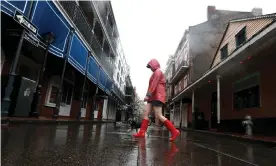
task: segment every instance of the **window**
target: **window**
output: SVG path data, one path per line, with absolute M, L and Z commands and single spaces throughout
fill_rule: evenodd
M 255 107 L 259 107 L 260 105 L 260 90 L 259 81 L 260 77 L 259 73 L 254 73 L 256 74 L 250 75 L 238 81 L 234 84 L 235 93 L 234 94 L 234 100 L 233 106 L 234 104 L 234 109 L 238 109 L 236 110 L 242 109 Z
M 51 85 L 51 90 L 49 98 L 49 103 L 54 104 L 56 103 L 56 99 L 58 92 L 58 87 L 54 85 Z
M 183 81 L 184 86 L 184 90 L 187 86 L 188 84 L 188 76 L 185 76 L 184 79 L 184 83 Z
M 119 71 L 117 74 L 117 80 L 119 83 Z
M 260 98 L 259 89 L 259 85 L 243 90 L 239 91 L 234 93 L 234 108 L 238 110 L 241 109 L 256 107 L 259 107 L 260 105 Z
M 228 55 L 228 44 L 226 44 L 223 48 L 222 47 L 220 51 L 221 53 L 221 60 L 225 59 Z
M 242 44 L 246 41 L 246 27 L 245 27 L 235 36 L 236 40 L 236 47 L 240 46 Z
M 121 63 L 120 60 L 118 65 L 119 71 L 121 67 Z

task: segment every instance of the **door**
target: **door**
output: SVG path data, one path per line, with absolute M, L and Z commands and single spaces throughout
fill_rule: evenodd
M 88 96 L 88 91 L 86 88 L 83 93 L 83 99 L 81 105 L 81 118 L 84 118 L 86 115 L 87 104 Z
M 188 104 L 183 104 L 182 109 L 182 126 L 187 128 L 187 116 L 188 108 Z
M 212 94 L 211 103 L 211 128 L 216 128 L 217 126 L 217 92 L 213 92 Z
M 66 80 L 64 80 L 62 90 L 61 102 L 60 107 L 59 115 L 62 116 L 68 116 L 69 118 L 70 114 L 71 106 L 73 94 L 74 84 Z

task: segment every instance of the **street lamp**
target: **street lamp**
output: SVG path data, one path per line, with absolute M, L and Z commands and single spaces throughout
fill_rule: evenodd
M 46 64 L 47 62 L 47 58 L 50 45 L 50 44 L 54 42 L 55 38 L 54 34 L 51 32 L 49 32 L 45 34 L 44 33 L 43 38 L 46 44 L 46 47 L 44 55 L 43 64 L 40 70 L 38 80 L 36 82 L 36 90 L 34 94 L 30 116 L 38 117 L 39 116 L 39 112 L 41 103 L 41 90 L 42 86 L 41 84 L 44 76 Z

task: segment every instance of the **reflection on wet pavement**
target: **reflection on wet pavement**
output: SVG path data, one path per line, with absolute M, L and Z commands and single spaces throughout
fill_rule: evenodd
M 252 144 L 225 138 L 217 138 L 214 136 L 191 132 L 182 132 L 180 139 L 173 143 L 169 143 L 169 133 L 165 130 L 156 130 L 151 128 L 147 137 L 143 139 L 135 139 L 131 137 L 131 133 L 127 133 L 127 126 L 123 125 L 114 128 L 113 124 L 87 124 L 83 125 L 72 124 L 68 125 L 18 125 L 2 128 L 1 153 L 1 165 L 5 166 L 14 165 L 43 165 L 47 166 L 52 165 L 81 165 L 114 166 L 119 165 L 126 166 L 139 165 L 143 166 L 152 165 L 216 165 L 220 166 L 235 165 L 275 165 L 274 161 L 276 153 L 276 149 L 271 147 L 266 147 L 262 145 Z

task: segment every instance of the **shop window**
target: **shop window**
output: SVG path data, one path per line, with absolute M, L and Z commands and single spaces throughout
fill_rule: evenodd
M 256 86 L 240 91 L 234 93 L 234 108 L 238 110 L 241 109 L 257 107 L 261 106 L 260 105 L 260 99 L 259 86 L 260 85 Z
M 58 87 L 53 85 L 52 84 L 49 98 L 49 103 L 54 104 L 56 103 L 56 99 L 58 92 Z
M 235 93 L 234 94 L 234 100 L 233 106 L 234 104 L 234 109 L 238 110 L 247 108 L 260 107 L 260 89 L 259 80 L 260 76 L 259 73 L 255 73 L 255 74 L 248 76 L 238 81 L 234 84 Z

